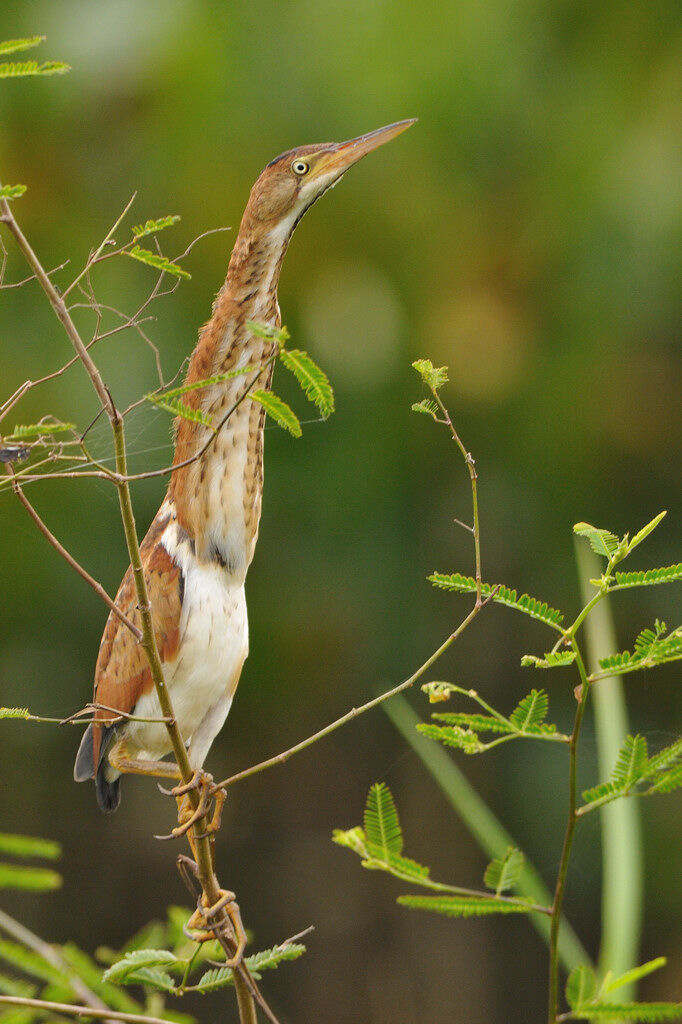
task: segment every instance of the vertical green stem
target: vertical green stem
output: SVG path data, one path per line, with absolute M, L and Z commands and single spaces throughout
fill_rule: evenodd
M 583 659 L 575 637 L 571 637 L 571 643 L 576 656 L 576 663 L 581 679 L 581 690 L 572 733 L 569 745 L 569 800 L 568 817 L 553 902 L 550 936 L 548 1024 L 555 1024 L 558 1011 L 559 971 L 558 939 L 569 860 L 577 822 L 576 810 L 577 798 L 577 746 L 589 694 L 589 685 Z
M 642 849 L 640 808 L 636 800 L 618 800 L 600 810 L 602 844 L 602 920 L 599 968 L 601 975 L 610 969 L 617 975 L 623 974 L 637 963 L 642 914 Z M 607 778 L 615 763 L 623 740 L 629 730 L 623 683 L 619 677 L 601 679 L 592 688 L 592 696 L 600 778 Z M 598 660 L 618 649 L 609 601 L 600 602 L 585 623 L 589 667 L 592 672 L 598 669 Z M 586 580 L 599 574 L 600 566 L 597 558 L 586 545 L 575 543 L 580 579 Z M 634 985 L 620 989 L 623 1003 L 635 999 Z M 583 583 L 583 599 L 586 604 L 590 600 L 589 584 Z

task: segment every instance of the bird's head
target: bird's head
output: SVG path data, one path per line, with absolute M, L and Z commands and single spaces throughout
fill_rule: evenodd
M 267 165 L 253 186 L 244 219 L 257 224 L 262 232 L 281 232 L 288 237 L 307 209 L 326 191 L 335 185 L 349 168 L 367 154 L 392 139 L 412 125 L 415 118 L 395 123 L 342 143 L 330 143 L 298 147 L 278 156 Z

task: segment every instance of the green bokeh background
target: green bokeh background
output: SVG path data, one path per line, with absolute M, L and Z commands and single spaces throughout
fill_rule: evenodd
M 396 2 L 208 2 L 204 0 L 4 0 L 0 38 L 47 34 L 40 56 L 73 64 L 66 78 L 2 82 L 0 89 L 0 177 L 29 185 L 15 212 L 47 267 L 71 261 L 54 279 L 65 285 L 136 190 L 132 222 L 178 212 L 183 220 L 163 241 L 172 256 L 207 229 L 230 224 L 234 230 L 202 239 L 185 263 L 193 279 L 156 305 L 146 329 L 170 378 L 190 351 L 222 279 L 249 187 L 266 161 L 293 145 L 352 136 L 403 117 L 419 116 L 418 126 L 361 164 L 299 225 L 279 287 L 283 317 L 295 341 L 328 369 L 339 409 L 330 422 L 307 424 L 300 442 L 268 428 L 262 531 L 247 586 L 252 645 L 235 706 L 206 766 L 220 777 L 276 753 L 413 671 L 451 630 L 467 605 L 426 585 L 429 570 L 472 572 L 471 539 L 451 521 L 469 516 L 468 478 L 445 435 L 409 409 L 424 393 L 409 363 L 420 355 L 450 366 L 449 407 L 479 469 L 484 575 L 539 595 L 572 614 L 579 603 L 570 526 L 581 518 L 620 532 L 636 529 L 664 507 L 670 513 L 631 568 L 679 562 L 682 513 L 682 348 L 679 331 L 682 216 L 682 16 L 676 0 Z M 383 778 L 396 793 L 410 855 L 432 865 L 435 878 L 478 885 L 485 862 L 405 743 L 378 710 L 286 764 L 232 790 L 217 851 L 219 876 L 234 889 L 260 948 L 315 923 L 306 958 L 267 977 L 264 988 L 283 1020 L 339 1022 L 526 1022 L 543 1018 L 546 951 L 526 921 L 449 922 L 398 908 L 398 882 L 362 871 L 356 859 L 330 843 L 331 829 L 358 824 L 369 784 Z M 112 819 L 99 815 L 91 788 L 70 781 L 77 731 L 6 722 L 2 727 L 1 828 L 56 837 L 64 844 L 64 888 L 48 898 L 6 902 L 47 938 L 113 946 L 185 893 L 172 865 L 176 850 L 150 838 L 169 829 L 172 810 L 150 782 L 126 779 L 122 808 Z M 42 539 L 6 492 L 0 499 L 0 702 L 65 717 L 87 701 L 105 609 Z M 527 746 L 465 761 L 466 772 L 551 882 L 556 875 L 565 810 L 563 753 Z M 670 965 L 644 985 L 647 998 L 678 998 L 682 987 L 682 887 L 674 842 L 679 836 L 679 799 L 672 795 L 643 805 L 647 903 L 641 959 L 664 953 Z M 506 709 L 539 680 L 518 667 L 521 653 L 546 650 L 549 633 L 504 609 L 489 608 L 439 665 L 434 676 L 473 686 Z M 55 533 L 113 594 L 127 563 L 115 493 L 101 482 L 34 485 L 28 493 Z M 68 342 L 34 284 L 0 294 L 0 397 L 69 357 Z M 671 666 L 625 683 L 632 723 L 656 747 L 670 741 L 679 725 L 679 668 Z M 569 880 L 567 912 L 591 951 L 598 949 L 600 860 L 597 816 L 581 828 Z M 153 351 L 131 333 L 101 344 L 96 358 L 117 401 L 123 405 L 155 385 Z M 47 412 L 87 425 L 98 408 L 85 375 L 78 368 L 33 392 L 15 414 L 25 423 Z M 657 616 L 680 622 L 680 591 L 664 588 L 620 597 L 616 609 L 621 648 Z M 100 301 L 131 311 L 154 283 L 148 268 L 119 259 L 92 275 Z M 164 465 L 170 453 L 169 422 L 146 407 L 130 417 L 128 434 L 134 470 Z M 563 729 L 571 722 L 573 677 L 547 677 L 553 717 Z M 134 489 L 138 527 L 145 530 L 164 492 L 158 479 Z M 229 993 L 195 1008 L 204 1021 L 234 1015 Z M 595 743 L 589 722 L 583 744 L 584 784 L 595 781 Z M 279 372 L 276 386 L 309 419 L 303 400 Z M 92 431 L 97 452 L 109 457 L 107 428 Z M 7 280 L 26 275 L 11 251 Z M 93 314 L 81 311 L 78 324 L 91 332 Z M 426 717 L 426 701 L 416 692 L 410 702 Z

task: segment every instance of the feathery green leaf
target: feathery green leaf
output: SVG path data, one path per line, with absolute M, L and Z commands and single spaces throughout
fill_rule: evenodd
M 573 531 L 576 535 L 586 537 L 595 553 L 609 559 L 617 552 L 622 543 L 621 539 L 609 531 L 595 527 L 583 522 L 580 522 L 574 525 Z
M 530 693 L 521 700 L 509 717 L 511 723 L 523 732 L 536 731 L 543 723 L 548 711 L 548 694 L 543 690 L 532 689 Z
M 646 792 L 650 793 L 667 794 L 682 786 L 682 763 L 659 775 Z
M 281 428 L 285 429 L 293 436 L 299 438 L 302 434 L 301 425 L 293 410 L 278 396 L 271 391 L 257 389 L 250 392 L 248 397 L 263 406 L 268 414 Z
M 135 226 L 133 229 L 134 238 L 136 239 L 156 233 L 180 221 L 181 217 L 178 215 L 170 215 L 159 219 L 153 220 L 147 220 L 144 224 Z
M 141 967 L 127 976 L 119 983 L 126 985 L 147 985 L 159 991 L 170 992 L 176 991 L 176 986 L 174 980 L 167 972 L 163 971 L 157 967 Z
M 482 597 L 487 598 L 492 596 L 493 601 L 509 606 L 551 626 L 558 627 L 563 619 L 563 613 L 550 607 L 544 602 L 524 594 L 519 598 L 516 590 L 512 590 L 502 585 L 483 584 L 481 589 Z M 476 581 L 471 577 L 466 577 L 458 573 L 448 574 L 434 572 L 427 578 L 433 585 L 441 589 L 465 593 L 476 593 Z
M 430 359 L 419 359 L 412 363 L 413 367 L 431 390 L 436 391 L 443 385 L 448 382 L 448 367 L 434 367 Z
M 637 532 L 628 545 L 628 554 L 645 539 L 646 539 L 660 523 L 667 514 L 667 511 L 662 511 L 640 530 Z
M 501 734 L 513 733 L 514 729 L 509 722 L 489 715 L 475 713 L 471 714 L 456 712 L 444 712 L 440 713 L 433 713 L 431 717 L 446 724 L 475 732 L 489 732 Z
M 617 977 L 611 979 L 602 986 L 602 992 L 607 993 L 614 991 L 621 987 L 635 983 L 644 977 L 666 965 L 667 961 L 665 957 L 659 957 L 649 961 L 642 965 L 634 968 Z
M 435 896 L 405 895 L 398 897 L 397 902 L 402 905 L 417 909 L 427 910 L 448 916 L 464 918 L 497 914 L 526 913 L 531 912 L 531 907 L 520 902 L 510 902 L 493 896 L 489 897 L 459 896 Z
M 595 997 L 597 989 L 596 978 L 593 969 L 586 965 L 579 965 L 571 971 L 567 981 L 565 992 L 567 1001 L 572 1010 L 578 1010 Z
M 682 562 L 674 565 L 642 571 L 623 573 L 625 572 L 615 572 L 616 586 L 621 587 L 648 586 L 671 582 L 682 581 Z
M 177 958 L 170 950 L 158 949 L 138 949 L 128 953 L 105 971 L 102 977 L 103 981 L 108 982 L 125 983 L 128 976 L 136 972 L 141 968 L 172 964 L 177 963 Z
M 431 739 L 437 740 L 447 746 L 462 750 L 466 754 L 470 755 L 481 753 L 485 748 L 485 744 L 481 742 L 477 734 L 473 731 L 456 726 L 439 726 L 428 723 L 418 723 L 417 730 Z
M 268 969 L 276 969 L 280 963 L 297 959 L 307 951 L 305 945 L 293 942 L 286 942 L 246 957 L 247 966 L 254 977 L 259 980 L 261 971 Z
M 411 407 L 412 411 L 431 416 L 435 420 L 437 419 L 439 410 L 436 402 L 430 399 L 426 399 L 416 403 L 413 403 Z
M 15 719 L 29 719 L 31 716 L 28 708 L 20 708 L 16 707 L 12 708 L 8 707 L 0 707 L 0 719 L 10 718 Z
M 180 278 L 191 279 L 191 274 L 175 263 L 169 258 L 142 248 L 138 245 L 134 245 L 131 249 L 125 251 L 128 256 L 156 269 L 170 274 Z
M 32 857 L 55 860 L 61 856 L 61 848 L 58 842 L 37 837 L 13 834 L 0 833 L 0 853 L 18 857 Z
M 592 1002 L 585 1005 L 582 1009 L 573 1011 L 570 1019 L 588 1020 L 592 1021 L 603 1020 L 610 1022 L 614 1020 L 638 1022 L 642 1024 L 665 1022 L 679 1023 L 682 1018 L 682 1003 L 633 1003 L 613 1004 Z
M 296 943 L 285 943 L 271 949 L 262 951 L 245 958 L 246 965 L 255 979 L 260 980 L 260 971 L 276 968 L 281 962 L 295 960 L 306 952 L 306 946 Z M 234 984 L 233 971 L 229 968 L 224 967 L 206 971 L 202 976 L 196 986 L 192 986 L 192 990 L 202 993 L 210 992 Z
M 65 73 L 71 70 L 70 65 L 60 62 L 55 61 L 45 62 L 40 64 L 36 61 L 25 61 L 23 62 L 6 62 L 0 63 L 0 78 L 10 78 L 34 76 L 42 76 Z
M 541 669 L 545 669 L 559 667 L 564 667 L 572 664 L 576 656 L 574 651 L 561 651 L 559 652 L 547 652 L 543 658 L 531 655 L 524 655 L 521 659 L 521 665 L 524 667 L 533 667 Z
M 27 186 L 20 184 L 15 185 L 10 185 L 0 186 L 0 199 L 11 200 L 22 196 L 27 190 Z
M 280 353 L 280 359 L 283 364 L 296 378 L 309 401 L 316 405 L 324 419 L 328 418 L 334 410 L 334 394 L 327 376 L 317 364 L 311 359 L 307 353 L 300 350 L 283 348 Z
M 367 847 L 367 843 L 364 831 L 361 826 L 357 826 L 348 830 L 336 829 L 333 830 L 332 841 L 353 851 L 363 858 L 369 857 L 369 853 Z
M 650 756 L 645 777 L 650 777 L 658 773 L 669 769 L 678 765 L 682 760 L 682 738 L 680 738 L 672 744 L 662 749 L 657 754 Z
M 514 888 L 522 872 L 524 864 L 524 857 L 522 851 L 510 846 L 502 859 L 495 858 L 488 865 L 484 874 L 484 884 L 499 896 L 504 892 Z
M 648 760 L 648 750 L 646 738 L 640 735 L 626 737 L 618 754 L 616 764 L 613 771 L 611 780 L 617 788 L 628 790 L 642 777 L 646 769 Z
M 23 51 L 37 46 L 47 38 L 41 35 L 32 37 L 0 41 L 0 55 L 5 56 L 11 53 Z
M 599 660 L 601 672 L 615 675 L 652 667 L 682 658 L 682 627 L 673 630 L 667 635 L 663 635 L 666 629 L 665 624 L 656 620 L 655 630 L 645 629 L 636 638 L 634 650 L 632 654 L 627 650 Z
M 51 417 L 47 417 L 40 423 L 24 425 L 16 424 L 11 435 L 7 436 L 6 440 L 14 441 L 25 440 L 30 438 L 43 436 L 75 430 L 75 424 L 60 421 Z
M 402 834 L 397 812 L 391 792 L 385 784 L 380 782 L 373 784 L 369 791 L 364 816 L 364 829 L 368 847 L 370 854 L 375 856 L 379 854 L 384 860 L 388 860 L 394 855 L 401 855 L 403 844 Z

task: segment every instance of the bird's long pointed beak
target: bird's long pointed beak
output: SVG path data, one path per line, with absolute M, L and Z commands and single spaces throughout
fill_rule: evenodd
M 335 171 L 341 174 L 367 154 L 391 140 L 411 126 L 417 119 L 413 118 L 394 123 L 342 143 L 334 144 L 319 160 L 315 168 L 315 175 L 324 174 Z

